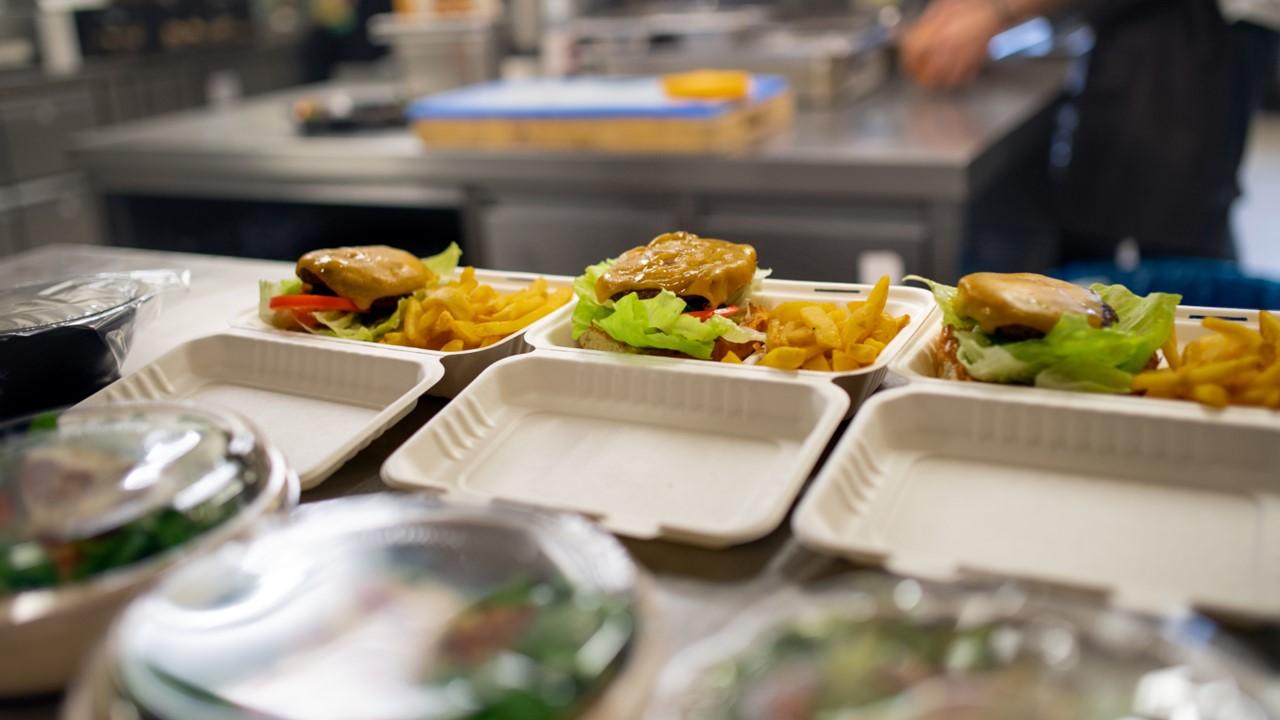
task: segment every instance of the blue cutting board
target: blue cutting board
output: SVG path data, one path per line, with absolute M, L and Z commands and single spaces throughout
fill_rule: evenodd
M 671 99 L 667 96 L 659 77 L 581 77 L 577 78 L 545 78 L 503 81 L 470 86 L 422 98 L 412 103 L 407 110 L 408 117 L 412 120 L 506 119 L 591 119 L 614 118 L 705 119 L 715 118 L 742 106 L 739 101 Z M 787 90 L 787 82 L 782 76 L 753 76 L 748 101 L 753 104 L 773 99 Z

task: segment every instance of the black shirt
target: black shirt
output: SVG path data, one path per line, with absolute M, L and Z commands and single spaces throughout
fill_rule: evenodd
M 1229 226 L 1229 208 L 1239 193 L 1237 178 L 1251 116 L 1259 103 L 1266 78 L 1275 74 L 1276 34 L 1248 24 L 1226 24 L 1214 0 L 1090 0 L 1085 7 L 1097 35 L 1081 91 L 1075 99 L 1070 155 L 1060 176 L 1059 195 L 1065 259 L 1106 258 L 1120 239 L 1135 238 L 1144 256 L 1162 255 L 1234 257 Z

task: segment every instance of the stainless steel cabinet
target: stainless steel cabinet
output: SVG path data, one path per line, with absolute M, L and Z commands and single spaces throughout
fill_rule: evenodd
M 101 235 L 97 200 L 87 187 L 80 175 L 74 173 L 35 180 L 13 186 L 7 194 L 9 204 L 8 217 L 14 238 L 11 242 L 12 251 L 54 243 L 95 244 L 101 241 Z
M 875 252 L 877 259 L 888 257 L 893 268 L 918 269 L 926 255 L 926 245 L 931 228 L 920 210 L 911 206 L 859 206 L 848 204 L 824 204 L 800 201 L 743 199 L 712 199 L 705 202 L 690 228 L 701 234 L 754 245 L 758 250 L 761 265 L 772 269 L 774 278 L 816 280 L 838 282 L 865 282 L 884 272 L 885 262 L 867 262 Z
M 72 166 L 67 151 L 72 134 L 93 128 L 98 122 L 91 93 L 86 89 L 67 92 L 45 93 L 0 104 L 0 123 L 8 162 L 4 164 L 2 181 L 15 182 L 67 171 Z
M 19 212 L 7 207 L 0 207 L 0 257 L 12 254 L 24 249 L 23 234 L 20 225 L 21 217 Z M 0 203 L 6 202 L 0 198 Z
M 660 233 L 680 227 L 671 202 L 637 199 L 576 197 L 572 199 L 506 201 L 484 208 L 481 212 L 476 262 L 492 268 L 553 274 L 578 275 L 584 267 L 643 243 Z

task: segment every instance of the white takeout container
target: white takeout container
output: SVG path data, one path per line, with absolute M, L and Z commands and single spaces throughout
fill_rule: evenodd
M 284 330 L 270 326 L 259 318 L 257 304 L 236 315 L 230 323 L 234 327 L 323 344 L 339 344 L 363 349 L 374 348 L 421 354 L 439 359 L 445 370 L 444 378 L 430 388 L 429 395 L 450 398 L 455 396 L 488 366 L 504 358 L 525 353 L 532 349 L 525 339 L 525 334 L 545 325 L 569 318 L 574 302 L 572 298 L 569 303 L 517 332 L 487 347 L 453 352 L 447 352 L 313 335 L 304 332 Z M 569 277 L 528 273 L 476 269 L 474 274 L 478 282 L 492 286 L 501 293 L 509 293 L 521 290 L 540 277 L 546 279 L 549 289 L 571 286 L 573 279 Z
M 496 501 L 582 513 L 617 534 L 647 539 L 664 538 L 703 546 L 722 547 L 754 540 L 774 530 L 782 520 L 850 404 L 845 393 L 830 383 L 801 383 L 714 364 L 675 364 L 640 357 L 626 363 L 603 362 L 596 354 L 534 353 L 496 363 L 387 459 L 382 469 L 383 480 L 394 488 L 435 491 L 448 500 L 473 504 Z
M 281 451 L 298 475 L 303 490 L 314 487 L 414 408 L 419 397 L 443 377 L 445 370 L 438 358 L 382 350 L 376 346 L 355 350 L 344 345 L 293 340 L 254 333 L 232 332 L 205 336 L 182 345 L 82 402 L 83 407 L 138 400 L 185 400 L 232 410 L 246 416 Z
M 883 350 L 875 363 L 868 367 L 849 372 L 826 372 L 805 370 L 787 371 L 752 365 L 731 366 L 736 370 L 769 373 L 776 377 L 799 379 L 812 382 L 833 382 L 850 396 L 849 414 L 853 413 L 868 396 L 881 386 L 891 363 L 908 345 L 912 339 L 937 311 L 932 295 L 925 290 L 893 284 L 889 290 L 886 312 L 896 317 L 907 313 L 911 321 Z M 861 284 L 823 283 L 766 279 L 752 299 L 767 308 L 789 301 L 831 302 L 838 305 L 864 299 L 873 286 Z M 537 350 L 558 351 L 589 354 L 607 361 L 625 364 L 640 358 L 676 365 L 704 365 L 709 362 L 695 359 L 636 355 L 584 349 L 577 346 L 572 337 L 571 312 L 527 332 L 528 342 Z
M 932 315 L 904 350 L 890 366 L 893 372 L 911 382 L 956 384 L 957 381 L 937 377 L 934 359 L 935 342 L 943 326 L 942 316 L 939 312 Z M 1195 306 L 1178 306 L 1175 316 L 1175 330 L 1180 350 L 1189 343 L 1212 332 L 1202 326 L 1201 321 L 1207 317 L 1215 317 L 1244 324 L 1253 329 L 1258 327 L 1259 311 Z M 1206 417 L 1219 417 L 1225 415 L 1260 416 L 1270 415 L 1280 422 L 1280 412 L 1263 408 L 1232 406 L 1224 409 L 1201 407 L 1201 414 Z M 959 381 L 963 385 L 990 391 L 1003 391 L 1049 393 L 1053 396 L 1076 393 L 1020 385 L 989 383 L 974 381 Z M 1181 406 L 1198 404 L 1184 400 L 1118 395 L 1096 395 L 1092 397 L 1127 402 L 1156 403 L 1162 406 L 1174 405 Z M 1168 367 L 1163 359 L 1160 367 Z
M 991 392 L 962 383 L 920 383 L 869 400 L 840 441 L 792 518 L 795 535 L 807 547 L 855 560 L 879 563 L 894 572 L 942 580 L 1002 576 L 1105 595 L 1115 607 L 1174 617 L 1192 609 L 1223 611 L 1245 617 L 1280 618 L 1280 424 L 1236 415 L 1207 423 L 1195 404 L 1108 402 L 1087 394 Z

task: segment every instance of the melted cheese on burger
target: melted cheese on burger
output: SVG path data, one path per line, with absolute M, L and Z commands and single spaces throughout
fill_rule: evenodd
M 991 334 L 1008 327 L 1030 328 L 1047 334 L 1065 313 L 1074 313 L 1086 316 L 1093 327 L 1101 327 L 1104 323 L 1105 313 L 1103 301 L 1092 291 L 1064 281 L 1032 273 L 992 273 L 984 272 L 967 275 L 960 280 L 953 303 L 956 312 L 977 322 L 983 332 Z
M 691 233 L 675 232 L 661 235 L 646 245 L 627 251 L 597 280 L 596 291 L 598 299 L 603 301 L 633 292 L 648 290 L 667 290 L 682 298 L 697 297 L 705 298 L 711 308 L 720 307 L 752 281 L 757 270 L 757 255 L 753 246 L 714 239 L 701 238 Z
M 297 275 L 305 281 L 313 279 L 321 283 L 338 296 L 349 299 L 362 311 L 368 310 L 375 300 L 406 295 L 426 286 L 435 280 L 434 274 L 415 256 L 407 251 L 379 245 L 316 250 L 302 256 L 297 263 Z

